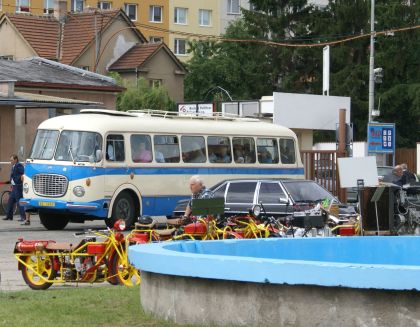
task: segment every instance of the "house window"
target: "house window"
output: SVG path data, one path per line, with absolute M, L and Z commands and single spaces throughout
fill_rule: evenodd
M 80 66 L 80 69 L 87 70 L 85 71 L 90 71 L 90 67 L 88 66 Z
M 240 14 L 240 0 L 228 0 L 228 14 Z
M 137 21 L 137 5 L 135 4 L 125 4 L 125 11 L 128 17 L 133 21 Z
M 160 6 L 150 6 L 149 13 L 149 20 L 150 22 L 154 22 L 161 23 L 162 21 L 162 7 Z
M 29 0 L 16 0 L 16 12 L 30 12 L 30 5 Z
M 163 38 L 162 37 L 152 36 L 149 38 L 149 42 L 152 43 L 161 43 L 163 42 Z
M 174 46 L 174 53 L 178 55 L 186 55 L 186 40 L 184 39 L 175 39 Z
M 199 11 L 199 25 L 202 26 L 211 26 L 211 18 L 212 12 L 211 10 L 201 9 Z
M 84 8 L 84 0 L 72 0 L 72 3 L 71 8 L 73 12 L 82 12 Z
M 0 59 L 5 60 L 14 60 L 14 56 L 12 55 L 2 55 L 1 57 L 0 55 Z
M 102 10 L 107 10 L 112 8 L 112 3 L 110 2 L 105 1 L 101 1 L 99 2 L 98 3 L 98 8 Z
M 176 7 L 174 10 L 174 23 L 177 24 L 187 24 L 187 18 L 188 10 L 189 9 L 185 8 Z
M 153 88 L 160 88 L 158 87 L 162 86 L 162 80 L 160 79 L 152 79 L 150 80 L 149 81 L 150 87 Z
M 44 14 L 48 15 L 49 14 L 53 14 L 54 12 L 54 1 L 52 0 L 44 0 Z

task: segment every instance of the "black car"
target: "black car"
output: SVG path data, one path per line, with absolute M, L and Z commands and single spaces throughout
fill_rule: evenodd
M 225 180 L 211 187 L 210 190 L 214 192 L 214 197 L 223 197 L 225 200 L 225 215 L 229 216 L 239 214 L 247 214 L 254 204 L 263 203 L 265 209 L 268 214 L 277 217 L 283 217 L 293 212 L 306 210 L 326 199 L 339 203 L 340 215 L 355 215 L 354 207 L 341 204 L 338 199 L 321 186 L 314 181 L 310 180 L 274 179 L 232 179 L 230 180 Z M 174 216 L 183 216 L 188 200 L 181 200 L 177 205 L 173 212 Z

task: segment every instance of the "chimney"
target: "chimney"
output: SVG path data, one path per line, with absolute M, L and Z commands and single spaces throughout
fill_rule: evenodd
M 0 93 L 6 94 L 8 98 L 13 98 L 14 96 L 14 88 L 16 80 L 0 80 Z
M 60 22 L 64 22 L 67 12 L 67 1 L 65 0 L 54 0 L 54 17 Z

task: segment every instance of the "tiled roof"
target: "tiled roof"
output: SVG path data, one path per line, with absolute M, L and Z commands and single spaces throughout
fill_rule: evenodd
M 148 44 L 136 44 L 131 48 L 116 61 L 109 67 L 109 70 L 117 70 L 132 69 L 140 66 L 153 54 L 160 48 L 163 46 L 161 43 L 150 43 Z
M 67 64 L 71 64 L 81 53 L 85 48 L 95 37 L 95 14 L 96 16 L 96 24 L 98 31 L 103 30 L 113 18 L 117 16 L 120 12 L 119 8 L 118 10 L 97 11 L 78 13 L 69 13 L 66 18 L 66 22 L 64 26 L 64 34 L 62 44 L 62 55 L 60 62 Z
M 13 14 L 7 13 L 6 15 L 26 40 L 36 52 L 38 56 L 50 59 L 57 59 L 57 50 L 59 35 L 59 22 L 54 17 L 46 16 L 33 16 L 25 14 Z

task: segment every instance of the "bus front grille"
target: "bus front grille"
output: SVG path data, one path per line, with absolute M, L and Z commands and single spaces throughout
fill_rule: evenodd
M 34 191 L 38 196 L 57 197 L 61 197 L 66 193 L 68 185 L 68 181 L 66 177 L 62 175 L 52 174 L 37 174 L 33 176 L 33 187 Z

